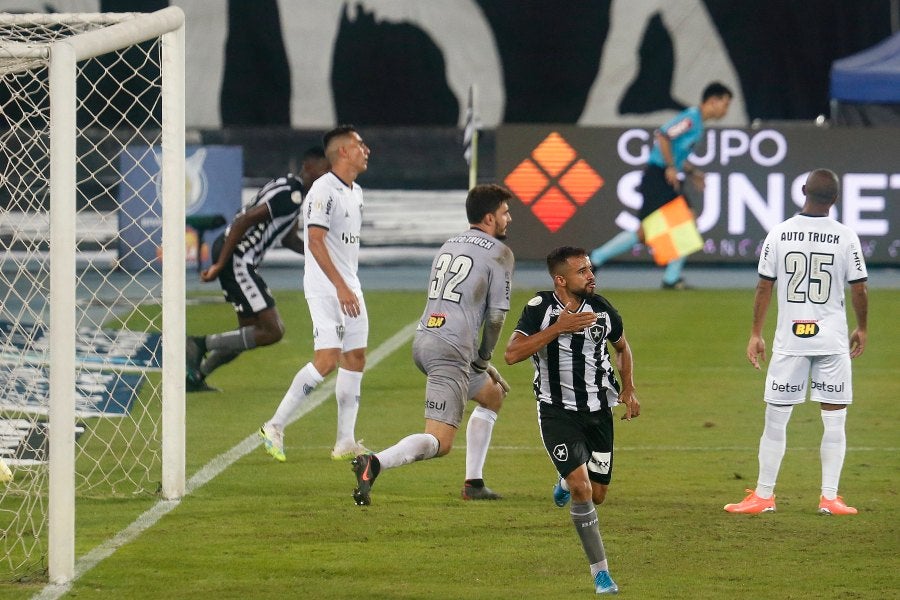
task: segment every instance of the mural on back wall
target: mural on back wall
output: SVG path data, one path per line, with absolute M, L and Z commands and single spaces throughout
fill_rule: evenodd
M 479 114 L 486 128 L 505 123 L 575 123 L 585 125 L 656 125 L 680 107 L 695 104 L 702 86 L 716 78 L 738 92 L 726 125 L 744 125 L 755 119 L 812 119 L 828 110 L 828 74 L 832 60 L 870 46 L 890 34 L 890 0 L 861 3 L 850 0 L 837 0 L 824 7 L 767 0 L 761 5 L 717 0 L 603 0 L 562 4 L 554 0 L 534 0 L 512 4 L 499 0 L 447 0 L 440 2 L 365 0 L 346 2 L 278 2 L 292 82 L 291 123 L 294 127 L 323 128 L 344 120 L 368 125 L 405 124 L 461 125 L 469 86 L 477 86 Z M 256 11 L 254 3 L 234 3 L 231 10 Z M 233 61 L 225 59 L 226 73 Z
M 187 125 L 195 129 L 228 126 L 285 126 L 320 130 L 346 120 L 362 125 L 462 125 L 468 88 L 476 85 L 481 122 L 489 129 L 503 123 L 562 123 L 588 125 L 655 126 L 680 107 L 697 103 L 699 91 L 711 79 L 721 80 L 738 93 L 725 126 L 742 126 L 754 120 L 812 119 L 828 111 L 828 76 L 832 61 L 872 46 L 890 35 L 891 0 L 832 0 L 824 4 L 773 0 L 745 3 L 728 0 L 604 0 L 564 3 L 554 0 L 444 0 L 435 3 L 416 0 L 265 0 L 247 1 L 153 0 L 0 0 L 1 11 L 38 12 L 152 11 L 172 4 L 184 9 L 187 19 Z

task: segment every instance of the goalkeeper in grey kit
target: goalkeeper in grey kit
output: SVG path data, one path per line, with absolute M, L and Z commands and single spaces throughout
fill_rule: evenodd
M 413 358 L 417 366 L 427 377 L 425 400 L 425 432 L 409 435 L 384 451 L 359 455 L 351 462 L 358 483 L 353 495 L 356 505 L 369 505 L 371 485 L 382 470 L 449 454 L 468 399 L 478 402 L 468 421 L 466 439 L 466 478 L 461 496 L 467 500 L 495 500 L 501 497 L 483 484 L 482 471 L 498 411 L 509 388 L 490 361 L 509 308 L 514 259 L 512 251 L 503 243 L 511 217 L 509 211 L 510 192 L 501 186 L 489 184 L 473 187 L 466 198 L 466 210 L 471 229 L 446 241 L 439 250 L 431 268 L 426 307 L 418 325 L 413 345 Z

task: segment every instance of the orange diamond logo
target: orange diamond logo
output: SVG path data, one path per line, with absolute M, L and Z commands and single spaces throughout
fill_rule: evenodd
M 583 160 L 579 159 L 559 180 L 559 184 L 579 206 L 584 204 L 603 186 L 604 182 L 603 178 Z
M 537 165 L 530 160 L 526 160 L 521 163 L 509 174 L 505 180 L 506 185 L 515 193 L 524 204 L 529 205 L 544 191 L 550 180 Z
M 547 228 L 550 232 L 555 232 L 576 213 L 577 208 L 566 196 L 559 188 L 554 186 L 547 191 L 530 209 Z
M 576 153 L 572 147 L 558 133 L 553 132 L 533 150 L 532 155 L 535 161 L 543 167 L 551 176 L 556 177 L 577 157 Z
M 578 156 L 574 148 L 557 132 L 552 132 L 533 150 L 531 156 L 522 161 L 503 181 L 506 185 L 533 213 L 551 232 L 557 232 L 604 184 L 604 180 L 589 164 Z

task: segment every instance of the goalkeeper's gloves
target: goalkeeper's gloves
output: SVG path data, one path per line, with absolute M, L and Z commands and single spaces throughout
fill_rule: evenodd
M 500 385 L 503 390 L 504 394 L 508 394 L 510 390 L 510 386 L 501 375 L 497 369 L 491 364 L 488 364 L 486 371 L 494 382 Z

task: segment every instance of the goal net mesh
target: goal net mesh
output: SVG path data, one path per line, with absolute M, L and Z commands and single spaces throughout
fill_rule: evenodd
M 76 407 L 75 494 L 83 499 L 157 494 L 161 475 L 161 268 L 157 253 L 162 229 L 158 171 L 161 139 L 161 37 L 76 63 L 76 218 L 71 224 L 75 231 L 76 298 L 52 298 L 53 302 L 73 302 L 76 324 L 76 388 L 71 395 Z M 50 262 L 50 147 L 52 143 L 49 85 L 49 45 L 59 40 L 98 30 L 128 19 L 130 15 L 0 15 L 0 457 L 13 473 L 0 487 L 0 579 L 14 580 L 46 573 L 48 513 L 48 446 Z

